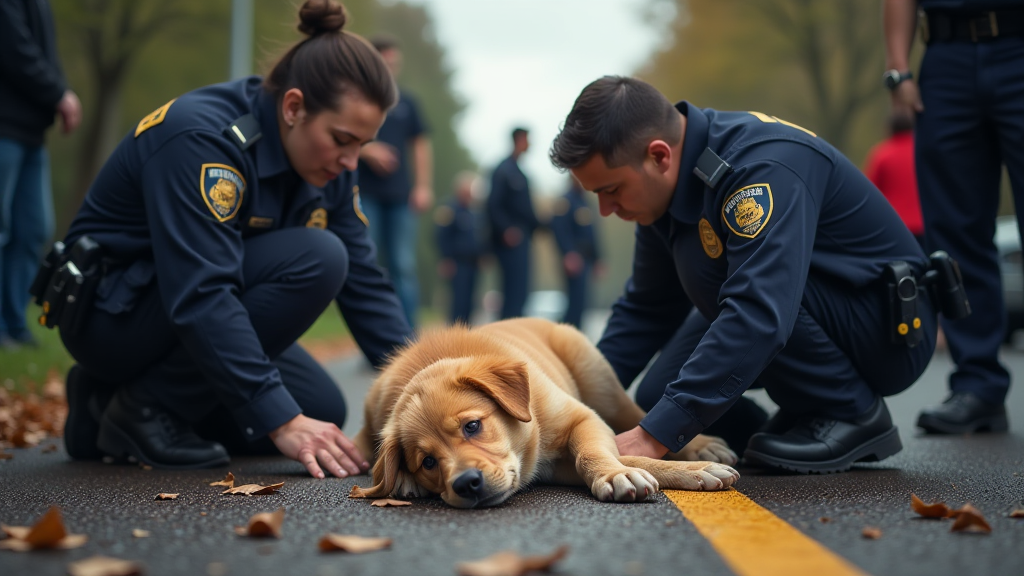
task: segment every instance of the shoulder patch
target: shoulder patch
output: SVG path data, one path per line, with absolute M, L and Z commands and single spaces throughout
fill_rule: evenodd
M 698 225 L 701 242 L 704 250 L 707 256 L 713 259 L 719 258 L 723 254 L 723 249 L 721 241 L 712 227 L 709 221 L 705 218 L 701 218 Z
M 163 122 L 166 116 L 167 111 L 176 100 L 177 99 L 173 99 L 143 118 L 138 124 L 134 134 L 136 138 L 145 131 Z
M 732 232 L 740 237 L 755 238 L 768 222 L 772 214 L 773 202 L 770 185 L 766 183 L 760 183 L 746 186 L 735 191 L 727 197 L 723 204 L 722 211 L 722 219 Z
M 327 225 L 327 213 L 326 209 L 320 207 L 313 210 L 306 224 L 306 228 L 311 228 L 326 229 Z
M 359 185 L 354 185 L 352 191 L 353 189 L 353 207 L 354 211 L 360 220 L 369 228 L 370 224 L 367 218 L 361 209 L 361 203 L 359 195 Z
M 234 168 L 223 164 L 211 163 L 202 165 L 201 170 L 200 187 L 205 203 L 219 222 L 224 222 L 234 217 L 240 208 L 246 186 L 245 178 Z

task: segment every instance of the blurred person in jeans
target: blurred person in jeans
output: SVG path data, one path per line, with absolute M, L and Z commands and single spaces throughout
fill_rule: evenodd
M 0 349 L 15 349 L 23 345 L 36 345 L 26 325 L 26 310 L 30 297 L 28 293 L 44 245 L 53 233 L 53 215 L 48 154 L 45 148 L 44 134 L 59 113 L 65 134 L 75 130 L 81 120 L 81 105 L 75 93 L 68 88 L 58 58 L 52 12 L 47 0 L 0 0 Z

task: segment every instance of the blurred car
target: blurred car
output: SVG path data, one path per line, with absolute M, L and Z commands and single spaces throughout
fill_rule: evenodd
M 1009 322 L 1006 336 L 1008 341 L 1016 330 L 1024 329 L 1024 261 L 1016 216 L 999 216 L 996 221 L 996 228 L 994 241 L 998 251 L 1004 299 Z

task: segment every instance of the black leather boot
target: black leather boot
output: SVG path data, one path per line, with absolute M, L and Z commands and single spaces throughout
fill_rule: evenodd
M 224 447 L 218 443 L 205 440 L 198 436 L 187 423 L 173 416 L 155 402 L 137 391 L 133 394 L 130 385 L 121 388 L 108 405 L 100 422 L 98 446 L 102 451 L 116 458 L 127 456 L 155 468 L 174 469 L 194 469 L 216 467 L 228 464 L 230 458 Z
M 955 392 L 940 405 L 922 410 L 917 421 L 917 426 L 932 434 L 962 434 L 985 431 L 992 432 L 1004 432 L 1008 430 L 1008 420 L 1004 404 L 989 404 L 970 392 Z
M 77 460 L 100 460 L 104 453 L 96 446 L 99 432 L 99 420 L 101 416 L 97 403 L 98 386 L 96 381 L 82 370 L 80 366 L 74 365 L 69 371 L 65 383 L 68 406 L 68 411 L 64 427 L 64 435 L 65 449 L 71 458 Z
M 855 461 L 878 461 L 898 453 L 902 448 L 897 428 L 893 425 L 884 401 L 880 397 L 867 413 L 852 421 L 846 421 L 816 417 L 803 417 L 788 431 L 783 434 L 758 433 L 752 436 L 744 455 L 747 464 L 794 471 L 800 473 L 833 473 L 848 470 Z

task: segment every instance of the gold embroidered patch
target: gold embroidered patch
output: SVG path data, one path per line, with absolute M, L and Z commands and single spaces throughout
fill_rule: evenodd
M 201 170 L 200 189 L 206 204 L 219 222 L 224 222 L 234 217 L 241 206 L 246 186 L 245 178 L 234 168 L 223 164 L 211 163 L 202 165 Z
M 369 228 L 370 224 L 367 218 L 361 209 L 361 202 L 359 196 L 359 186 L 353 186 L 353 208 L 356 214 L 363 223 Z
M 252 228 L 271 228 L 273 225 L 275 219 L 267 217 L 251 216 L 248 222 L 248 226 Z
M 323 208 L 316 208 L 311 214 L 306 224 L 306 228 L 311 228 L 326 229 L 327 225 L 327 211 Z
M 145 131 L 163 122 L 166 116 L 167 111 L 176 99 L 172 99 L 172 100 L 141 119 L 134 134 L 136 138 Z
M 733 233 L 741 237 L 754 238 L 767 224 L 771 216 L 773 208 L 773 199 L 769 184 L 764 183 L 745 186 L 735 191 L 724 201 L 722 209 L 722 219 Z
M 716 259 L 722 255 L 723 249 L 721 241 L 706 218 L 701 218 L 698 225 L 699 232 L 703 248 L 706 254 L 712 259 Z

